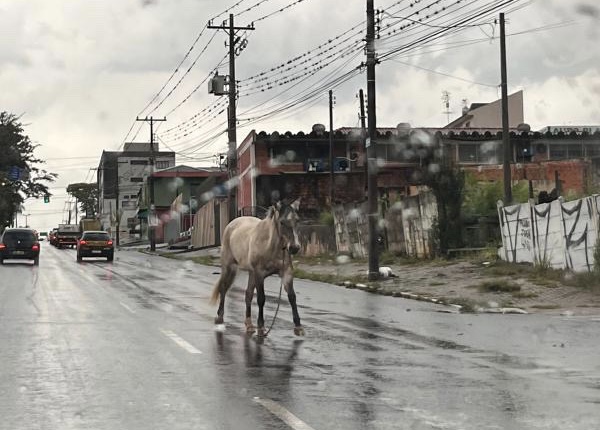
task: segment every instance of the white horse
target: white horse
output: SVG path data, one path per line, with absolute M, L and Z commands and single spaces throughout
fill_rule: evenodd
M 251 306 L 255 288 L 257 292 L 257 300 L 259 311 L 257 322 L 259 336 L 265 336 L 263 308 L 265 302 L 264 279 L 275 273 L 279 274 L 288 297 L 292 310 L 295 334 L 299 336 L 304 335 L 297 309 L 296 296 L 293 286 L 293 270 L 291 256 L 299 251 L 300 246 L 296 229 L 300 198 L 288 205 L 280 202 L 270 208 L 265 218 L 261 220 L 251 216 L 242 216 L 231 221 L 224 230 L 221 248 L 221 275 L 212 292 L 211 303 L 215 303 L 220 299 L 215 324 L 222 324 L 224 320 L 224 306 L 225 296 L 240 269 L 248 271 L 248 283 L 245 295 L 246 307 L 245 325 L 247 334 L 251 334 L 256 331 L 251 318 Z

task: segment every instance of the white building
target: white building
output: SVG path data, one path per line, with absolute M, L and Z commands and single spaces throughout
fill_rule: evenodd
M 99 212 L 103 230 L 109 231 L 112 237 L 119 243 L 125 243 L 133 241 L 139 238 L 134 227 L 139 224 L 136 219 L 137 205 L 137 197 L 146 177 L 151 173 L 151 161 L 153 156 L 155 161 L 154 170 L 169 168 L 175 166 L 175 152 L 159 152 L 158 143 L 154 143 L 154 153 L 151 149 L 151 143 L 143 143 L 131 142 L 124 144 L 124 151 L 103 151 L 97 173 L 97 179 L 99 194 Z

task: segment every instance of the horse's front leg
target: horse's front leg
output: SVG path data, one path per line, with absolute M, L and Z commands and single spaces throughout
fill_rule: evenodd
M 248 278 L 248 283 L 247 288 L 245 293 L 246 313 L 245 323 L 246 329 L 246 334 L 252 334 L 255 332 L 255 328 L 252 322 L 251 315 L 251 308 L 254 292 L 255 287 L 256 289 L 256 277 L 254 273 L 249 273 Z
M 259 310 L 258 315 L 257 323 L 258 329 L 257 335 L 261 337 L 265 336 L 266 332 L 264 326 L 264 305 L 266 300 L 264 288 L 264 277 L 258 277 L 256 282 L 257 296 L 257 302 Z
M 292 311 L 294 326 L 294 334 L 297 336 L 303 336 L 305 333 L 303 328 L 301 324 L 299 314 L 297 309 L 296 296 L 293 285 L 293 268 L 291 262 L 291 256 L 288 264 L 286 264 L 282 271 L 282 281 L 284 285 Z

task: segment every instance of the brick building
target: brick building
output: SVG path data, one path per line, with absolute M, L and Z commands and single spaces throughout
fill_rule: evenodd
M 239 176 L 238 205 L 241 214 L 252 213 L 255 207 L 267 207 L 277 199 L 302 197 L 304 216 L 318 217 L 319 213 L 330 208 L 331 196 L 330 184 L 333 178 L 333 202 L 338 203 L 359 202 L 365 200 L 367 174 L 363 136 L 360 128 L 345 127 L 335 130 L 332 138 L 333 158 L 330 164 L 329 133 L 317 123 L 309 134 L 250 132 L 238 149 Z M 379 195 L 393 199 L 414 194 L 428 168 L 442 157 L 447 157 L 482 181 L 503 181 L 502 131 L 498 128 L 427 128 L 413 129 L 407 124 L 400 124 L 395 128 L 379 128 L 376 141 L 377 163 L 377 180 Z M 600 175 L 600 128 L 587 127 L 567 133 L 559 127 L 548 127 L 542 132 L 532 132 L 522 123 L 519 127 L 510 129 L 510 142 L 512 150 L 512 181 L 532 180 L 535 191 L 552 191 L 557 176 L 560 180 L 560 191 L 584 194 Z

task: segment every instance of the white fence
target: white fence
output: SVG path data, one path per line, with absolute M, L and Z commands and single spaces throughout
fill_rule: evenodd
M 575 272 L 584 272 L 594 270 L 594 252 L 598 236 L 600 196 L 594 195 L 575 201 L 565 202 L 560 198 L 550 203 L 534 205 L 533 200 L 527 203 L 505 207 L 499 201 L 498 208 L 503 247 L 499 250 L 499 257 L 508 262 L 525 262 L 548 265 L 557 269 L 569 269 Z

